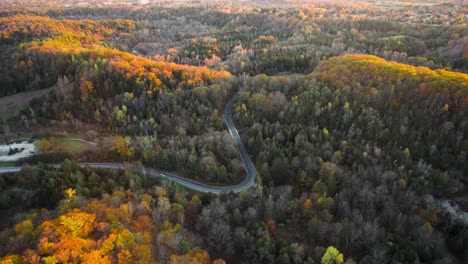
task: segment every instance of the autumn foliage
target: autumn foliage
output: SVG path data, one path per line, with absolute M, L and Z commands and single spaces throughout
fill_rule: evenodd
M 16 15 L 16 16 L 0 18 L 0 41 L 7 42 L 8 40 L 17 41 L 20 39 L 27 39 L 48 38 L 63 34 L 64 33 L 72 33 L 72 34 L 88 41 L 98 41 L 111 34 L 114 31 L 101 23 L 89 20 L 83 20 L 79 21 L 71 20 L 55 20 L 48 17 L 29 15 Z
M 0 93 L 6 95 L 27 90 L 41 89 L 55 84 L 59 77 L 66 76 L 70 79 L 79 80 L 79 87 L 83 102 L 88 99 L 93 90 L 99 90 L 105 87 L 113 89 L 121 89 L 123 85 L 134 89 L 138 88 L 138 93 L 157 94 L 168 88 L 186 88 L 197 84 L 210 83 L 215 79 L 229 77 L 230 73 L 222 71 L 212 71 L 205 67 L 196 67 L 171 63 L 159 62 L 107 47 L 103 42 L 109 37 L 122 31 L 132 31 L 135 27 L 134 23 L 126 20 L 76 21 L 72 20 L 58 20 L 40 16 L 22 15 L 0 18 L 0 42 L 8 44 L 23 43 L 15 48 L 17 53 L 2 63 L 8 64 L 12 71 L 5 71 L 0 74 Z M 116 80 L 105 85 L 100 81 L 105 78 Z M 109 89 L 100 92 L 108 96 Z
M 309 76 L 312 78 L 345 90 L 350 91 L 358 97 L 363 97 L 370 101 L 380 93 L 387 89 L 392 96 L 392 106 L 397 107 L 414 99 L 414 96 L 421 97 L 426 97 L 436 95 L 445 101 L 448 105 L 458 109 L 468 106 L 468 75 L 461 73 L 449 71 L 443 69 L 437 70 L 432 70 L 426 67 L 417 67 L 400 63 L 387 61 L 383 59 L 372 55 L 350 54 L 331 58 L 319 64 L 318 68 Z
M 32 242 L 29 249 L 22 251 L 18 248 L 9 250 L 17 253 L 0 258 L 0 263 L 82 263 L 95 264 L 118 263 L 155 263 L 161 261 L 165 263 L 194 263 L 207 264 L 211 263 L 209 255 L 207 251 L 198 247 L 186 250 L 186 255 L 179 250 L 171 250 L 172 254 L 162 254 L 163 250 L 162 246 L 158 248 L 157 245 L 172 245 L 177 236 L 181 236 L 180 232 L 187 232 L 182 236 L 188 240 L 190 233 L 183 230 L 181 226 L 157 220 L 150 215 L 152 211 L 162 211 L 152 204 L 153 197 L 147 194 L 141 195 L 135 193 L 119 191 L 110 196 L 106 194 L 102 200 L 91 200 L 78 209 L 67 209 L 70 205 L 79 201 L 83 197 L 77 197 L 70 188 L 67 192 L 67 198 L 63 201 L 62 212 L 50 219 L 40 222 L 28 219 L 15 225 L 16 239 L 27 239 Z M 136 201 L 133 197 L 139 197 Z M 167 198 L 162 198 L 168 202 Z

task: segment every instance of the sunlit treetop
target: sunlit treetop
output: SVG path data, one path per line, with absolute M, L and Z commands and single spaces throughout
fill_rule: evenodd
M 40 39 L 69 34 L 88 40 L 101 40 L 105 37 L 115 32 L 104 23 L 87 20 L 76 21 L 70 20 L 55 20 L 47 17 L 27 15 L 18 15 L 16 16 L 0 18 L 0 38 L 4 41 L 9 39 L 16 40 Z
M 457 109 L 468 106 L 468 75 L 463 73 L 455 72 L 443 69 L 433 70 L 426 67 L 419 67 L 390 61 L 371 55 L 351 54 L 331 58 L 319 64 L 318 68 L 309 76 L 313 79 L 325 82 L 335 87 L 350 91 L 359 96 L 374 97 L 381 91 L 390 88 L 395 98 L 403 101 L 411 99 L 412 96 L 420 96 L 437 95 L 443 97 L 448 105 L 455 105 Z
M 110 72 L 117 73 L 126 80 L 133 82 L 140 88 L 138 94 L 145 92 L 151 93 L 160 92 L 166 88 L 172 88 L 190 86 L 201 83 L 209 83 L 214 79 L 230 77 L 230 73 L 223 71 L 214 71 L 204 67 L 198 67 L 155 61 L 111 48 L 104 44 L 107 38 L 118 32 L 128 32 L 136 29 L 133 21 L 119 19 L 94 21 L 84 20 L 77 21 L 73 20 L 59 20 L 40 16 L 19 15 L 0 19 L 0 41 L 4 43 L 21 43 L 21 52 L 17 53 L 18 63 L 14 66 L 18 73 L 24 71 L 28 73 L 41 70 L 44 66 L 39 63 L 43 58 L 52 56 L 58 65 L 56 69 L 61 75 L 73 69 L 89 69 L 88 74 L 81 78 L 82 87 L 88 87 L 82 90 L 82 99 L 87 99 L 91 91 L 100 89 L 102 85 L 96 86 L 92 83 L 92 77 L 103 70 Z

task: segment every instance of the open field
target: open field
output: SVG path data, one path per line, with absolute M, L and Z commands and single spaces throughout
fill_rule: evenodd
M 63 139 L 57 139 L 57 144 L 53 147 L 58 151 L 68 152 L 72 154 L 76 154 L 89 150 L 95 146 L 95 145 L 81 141 L 77 140 Z

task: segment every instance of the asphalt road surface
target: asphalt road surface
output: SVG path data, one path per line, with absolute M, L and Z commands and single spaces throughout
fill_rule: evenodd
M 232 117 L 232 108 L 235 97 L 235 95 L 226 106 L 223 116 L 223 120 L 227 127 L 230 134 L 234 141 L 234 143 L 239 151 L 242 162 L 243 160 L 247 175 L 243 182 L 233 186 L 215 186 L 202 183 L 176 175 L 172 173 L 146 167 L 135 169 L 151 178 L 164 178 L 173 181 L 190 189 L 201 192 L 217 194 L 233 192 L 236 193 L 243 191 L 254 185 L 257 172 L 253 163 L 242 142 L 238 132 L 234 125 Z M 121 163 L 79 163 L 83 167 L 88 166 L 92 168 L 107 169 L 124 169 L 125 165 Z M 0 168 L 0 173 L 15 172 L 19 171 L 24 167 L 18 166 L 20 167 L 4 167 Z M 52 167 L 58 167 L 61 165 L 53 164 Z

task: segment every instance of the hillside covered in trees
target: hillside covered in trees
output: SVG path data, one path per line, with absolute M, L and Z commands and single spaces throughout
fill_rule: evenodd
M 468 82 L 466 54 L 466 5 L 455 2 L 417 0 L 396 5 L 375 1 L 329 3 L 325 1 L 176 1 L 166 2 L 142 1 L 30 1 L 9 0 L 0 3 L 0 104 L 0 143 L 0 159 L 25 150 L 11 146 L 24 141 L 33 146 L 26 158 L 0 162 L 0 263 L 189 263 L 212 264 L 235 263 L 271 263 L 278 264 L 465 263 L 468 258 L 467 205 L 468 163 Z M 255 179 L 247 185 L 241 184 L 252 175 Z M 178 184 L 188 179 L 190 184 Z
M 391 135 L 400 134 L 399 140 L 394 143 L 411 148 L 414 155 L 431 161 L 433 165 L 449 170 L 454 166 L 460 169 L 466 174 L 468 168 L 465 161 L 466 156 L 464 136 L 466 132 L 466 120 L 468 101 L 468 75 L 444 70 L 433 70 L 423 67 L 417 67 L 393 62 L 389 62 L 377 57 L 366 55 L 346 55 L 339 57 L 335 57 L 321 63 L 309 77 L 340 89 L 351 96 L 352 100 L 372 106 L 382 114 L 389 117 L 382 123 Z M 433 153 L 440 149 L 444 149 L 443 153 Z M 443 142 L 443 148 L 437 147 L 440 142 Z M 398 113 L 392 116 L 392 112 Z

